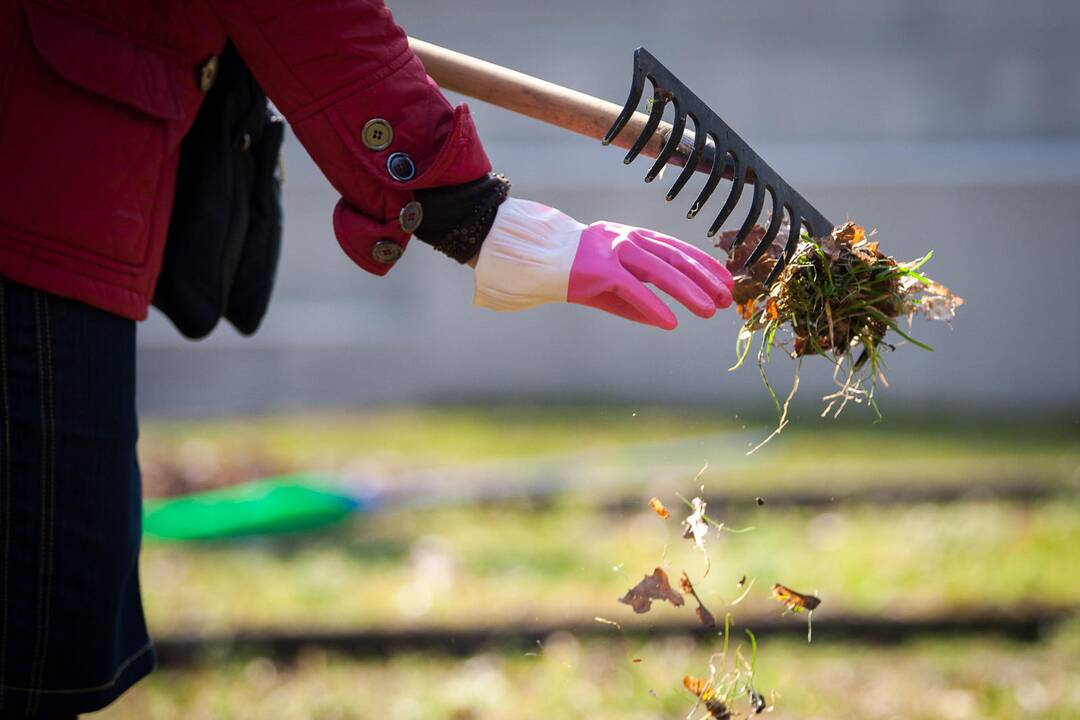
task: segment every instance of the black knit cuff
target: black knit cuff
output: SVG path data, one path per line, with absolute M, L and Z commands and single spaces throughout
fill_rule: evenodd
M 417 238 L 463 264 L 475 257 L 494 222 L 498 208 L 508 197 L 510 182 L 502 175 L 490 173 L 478 180 L 460 185 L 429 189 L 417 190 L 415 194 L 423 209 L 423 219 L 414 234 Z

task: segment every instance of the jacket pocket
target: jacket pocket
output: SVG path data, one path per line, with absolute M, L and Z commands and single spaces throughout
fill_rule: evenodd
M 137 272 L 147 263 L 149 251 L 163 242 L 171 203 L 177 150 L 191 99 L 178 97 L 179 80 L 190 71 L 168 53 L 71 12 L 38 3 L 24 5 L 26 24 L 17 50 L 3 111 L 6 118 L 0 126 L 0 153 L 5 191 L 0 197 L 0 221 L 56 251 L 84 257 L 115 270 Z

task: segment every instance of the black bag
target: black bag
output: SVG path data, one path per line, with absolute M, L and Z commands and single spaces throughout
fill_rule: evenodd
M 219 57 L 217 75 L 190 130 L 181 143 L 176 192 L 161 272 L 152 301 L 186 337 L 197 339 L 208 335 L 223 316 L 243 335 L 255 333 L 269 304 L 281 246 L 282 226 L 280 150 L 284 135 L 284 121 L 268 109 L 268 100 L 230 41 Z

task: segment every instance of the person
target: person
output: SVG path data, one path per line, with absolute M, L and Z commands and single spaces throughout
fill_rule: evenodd
M 381 0 L 306 2 L 223 0 L 0 0 L 0 378 L 0 717 L 69 717 L 106 706 L 154 668 L 154 653 L 141 608 L 138 571 L 141 502 L 135 400 L 135 326 L 147 316 L 164 254 L 176 182 L 179 147 L 214 80 L 217 56 L 229 40 L 341 197 L 333 213 L 333 231 L 346 254 L 367 272 L 383 276 L 395 266 L 413 236 L 475 270 L 475 305 L 505 312 L 556 302 L 576 303 L 667 330 L 676 327 L 676 316 L 645 283 L 654 285 L 704 319 L 732 303 L 732 278 L 716 259 L 688 244 L 657 232 L 609 222 L 585 224 L 542 204 L 509 196 L 509 182 L 492 170 L 466 105 L 452 108 L 409 49 L 407 38 Z

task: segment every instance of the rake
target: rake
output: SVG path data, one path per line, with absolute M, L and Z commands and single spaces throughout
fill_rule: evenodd
M 516 71 L 410 37 L 410 47 L 419 56 L 430 76 L 440 87 L 511 110 L 628 150 L 623 163 L 630 164 L 640 155 L 656 158 L 643 179 L 651 183 L 668 164 L 683 168 L 665 196 L 670 202 L 681 192 L 696 171 L 709 175 L 686 215 L 689 220 L 697 216 L 723 179 L 731 180 L 727 198 L 707 230 L 707 237 L 713 237 L 734 212 L 747 184 L 754 186 L 750 208 L 728 253 L 732 253 L 752 233 L 769 195 L 771 216 L 767 230 L 745 263 L 748 269 L 773 245 L 787 215 L 788 234 L 784 250 L 765 283 L 771 285 L 796 249 L 804 227 L 811 237 L 822 237 L 832 232 L 833 224 L 790 185 L 723 120 L 643 47 L 635 51 L 631 89 L 623 107 Z M 653 88 L 647 115 L 635 110 L 645 92 L 646 79 Z M 674 108 L 673 124 L 662 120 L 669 103 Z M 687 128 L 689 118 L 694 130 Z

